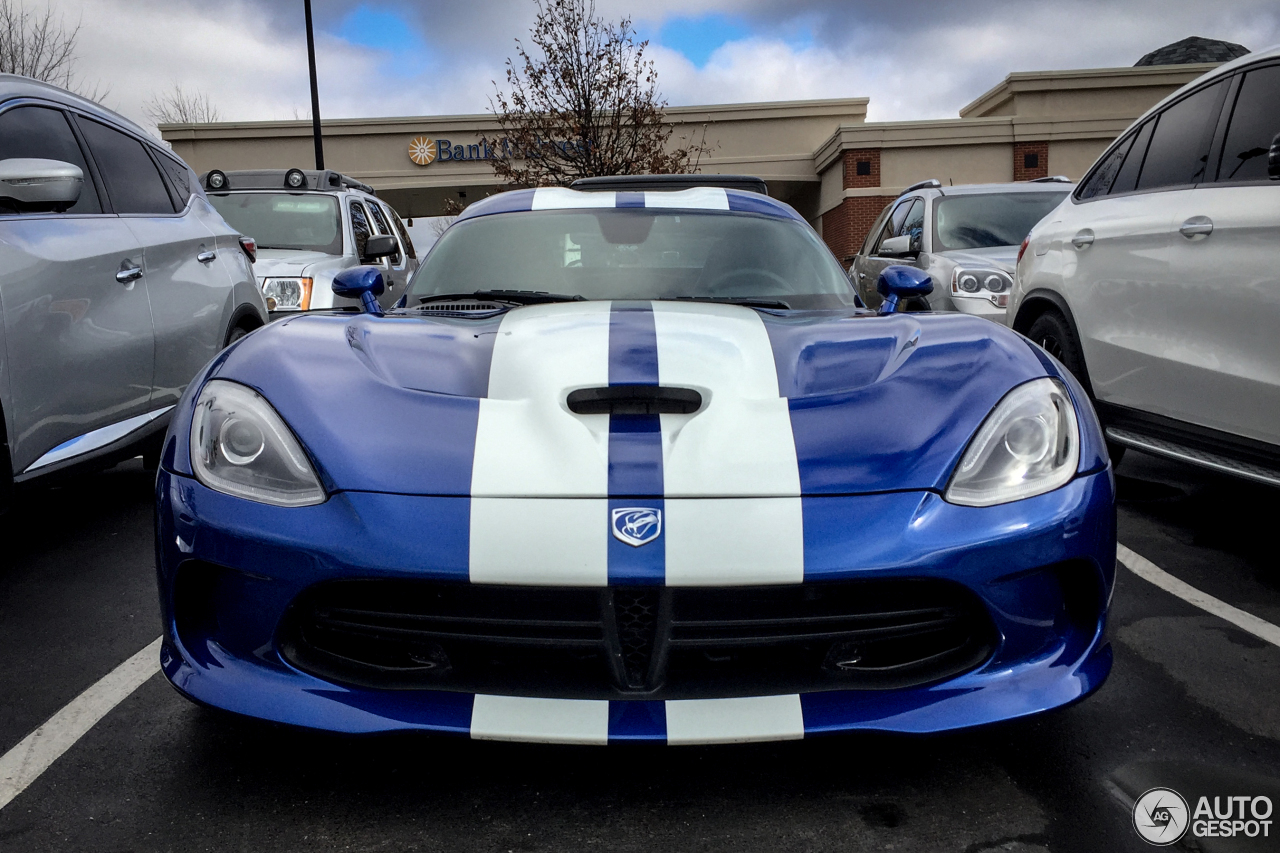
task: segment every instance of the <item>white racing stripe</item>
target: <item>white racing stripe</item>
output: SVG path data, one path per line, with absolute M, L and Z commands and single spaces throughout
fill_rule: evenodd
M 471 738 L 478 739 L 553 743 L 608 744 L 609 704 L 608 700 L 570 700 L 477 694 L 474 698 L 470 730 Z
M 730 210 L 726 191 L 722 188 L 700 187 L 677 191 L 644 191 L 644 207 L 651 208 Z
M 764 324 L 754 310 L 737 306 L 653 303 L 660 384 L 698 389 L 708 400 L 703 410 L 691 415 L 661 415 L 666 506 L 665 582 L 671 586 L 797 583 L 803 581 L 804 553 L 799 471 L 787 400 L 780 396 L 773 352 Z
M 612 208 L 616 206 L 616 193 L 612 191 L 600 191 L 584 192 L 561 187 L 536 188 L 531 205 L 532 210 L 550 210 L 584 208 Z
M 804 735 L 803 711 L 799 694 L 775 696 L 697 700 L 669 700 L 665 703 L 667 742 L 672 745 L 730 743 L 803 739 Z
M 1130 571 L 1179 598 L 1273 645 L 1280 646 L 1280 627 L 1222 601 L 1186 583 L 1161 569 L 1145 558 L 1126 547 L 1118 544 L 1117 557 Z
M 157 639 L 101 679 L 60 710 L 0 758 L 0 808 L 4 807 L 24 790 L 110 711 L 158 671 L 161 637 Z
M 609 301 L 527 306 L 508 313 L 501 322 L 493 349 L 487 398 L 480 399 L 472 475 L 469 562 L 470 580 L 477 583 L 528 583 L 600 586 L 607 583 L 609 415 L 573 415 L 563 403 L 571 390 L 608 385 L 610 305 Z

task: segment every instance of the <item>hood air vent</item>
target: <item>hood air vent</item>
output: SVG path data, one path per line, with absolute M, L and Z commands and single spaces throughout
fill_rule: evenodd
M 638 415 L 674 414 L 690 414 L 702 407 L 702 395 L 693 389 L 644 385 L 622 385 L 605 387 L 581 389 L 571 392 L 567 398 L 567 406 L 573 413 L 583 415 L 597 414 Z

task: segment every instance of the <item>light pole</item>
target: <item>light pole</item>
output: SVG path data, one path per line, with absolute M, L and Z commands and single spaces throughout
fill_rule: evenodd
M 311 4 L 311 0 L 304 0 L 310 83 L 311 104 L 315 158 L 315 166 L 317 170 L 324 170 L 323 147 L 321 130 L 314 40 Z

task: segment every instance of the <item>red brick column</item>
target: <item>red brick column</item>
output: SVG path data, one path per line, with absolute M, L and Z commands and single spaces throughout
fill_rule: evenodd
M 1014 142 L 1013 147 L 1013 175 L 1014 181 L 1025 181 L 1049 176 L 1048 157 L 1048 144 L 1046 140 L 1040 142 Z
M 824 240 L 838 259 L 845 263 L 859 250 L 876 217 L 890 199 L 882 196 L 858 196 L 843 199 L 841 204 L 823 214 L 822 227 Z M 843 188 L 874 188 L 880 186 L 880 149 L 851 149 L 843 152 Z

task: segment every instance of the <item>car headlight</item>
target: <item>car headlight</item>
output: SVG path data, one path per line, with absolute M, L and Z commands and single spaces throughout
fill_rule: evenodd
M 1003 293 L 1011 289 L 1013 284 L 1011 276 L 1004 271 L 993 269 L 957 269 L 953 274 L 952 293 L 976 294 L 985 293 Z
M 312 277 L 268 277 L 263 280 L 262 292 L 269 309 L 273 311 L 290 310 L 309 310 L 313 283 Z
M 953 475 L 944 497 L 950 503 L 978 507 L 996 505 L 1045 493 L 1061 487 L 1074 477 L 1079 463 L 1079 431 L 1075 411 L 1065 387 L 1055 379 L 1041 378 L 1024 384 L 1009 392 L 991 412 L 971 441 Z
M 224 493 L 278 506 L 293 507 L 324 503 L 326 495 L 309 461 L 295 437 L 280 417 L 263 397 L 248 387 L 225 380 L 211 380 L 203 388 L 197 400 L 190 436 L 190 453 L 195 474 L 205 486 Z

